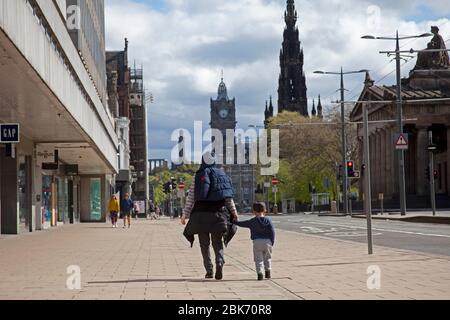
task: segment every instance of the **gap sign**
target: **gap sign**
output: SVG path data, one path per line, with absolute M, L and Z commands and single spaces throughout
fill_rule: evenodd
M 13 143 L 20 143 L 20 129 L 19 124 L 0 124 L 0 143 L 6 143 L 10 144 Z

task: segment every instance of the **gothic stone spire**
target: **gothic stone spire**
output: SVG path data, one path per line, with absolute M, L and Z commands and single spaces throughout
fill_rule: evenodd
M 297 20 L 297 12 L 295 8 L 294 0 L 288 0 L 285 15 L 286 27 L 284 31 L 282 48 L 280 54 L 280 71 L 278 94 L 278 108 L 279 112 L 288 111 L 297 112 L 304 116 L 308 116 L 306 79 L 303 69 L 304 60 L 303 52 L 299 38 L 299 31 L 296 26 Z

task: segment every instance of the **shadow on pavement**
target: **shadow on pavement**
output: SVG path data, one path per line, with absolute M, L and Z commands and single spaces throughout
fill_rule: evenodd
M 255 279 L 233 279 L 215 280 L 197 279 L 199 278 L 191 279 L 187 278 L 185 279 L 143 279 L 127 280 L 105 281 L 95 281 L 86 283 L 89 285 L 100 284 L 118 284 L 125 283 L 156 282 L 187 282 L 200 283 L 223 282 L 259 282 Z M 272 280 L 278 280 L 289 279 L 291 278 L 273 278 Z

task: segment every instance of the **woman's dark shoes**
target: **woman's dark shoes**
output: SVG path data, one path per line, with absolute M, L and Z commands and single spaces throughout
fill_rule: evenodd
M 271 271 L 266 271 L 265 274 L 265 278 L 267 279 L 271 279 Z
M 211 272 L 207 272 L 206 276 L 205 274 L 205 279 L 213 279 L 214 275 L 212 271 Z
M 218 280 L 222 280 L 223 278 L 223 266 L 218 265 L 216 269 L 215 279 Z
M 258 274 L 258 279 L 257 277 L 258 281 L 263 281 L 264 279 L 264 275 L 262 274 Z

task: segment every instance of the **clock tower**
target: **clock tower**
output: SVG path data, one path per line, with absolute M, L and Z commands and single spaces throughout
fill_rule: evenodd
M 236 120 L 236 115 L 235 98 L 231 99 L 228 98 L 227 88 L 224 82 L 222 77 L 218 90 L 218 96 L 216 100 L 211 99 L 211 120 L 210 125 L 211 129 L 217 129 L 222 132 L 224 148 L 226 145 L 226 131 L 230 129 L 235 131 L 237 123 Z

